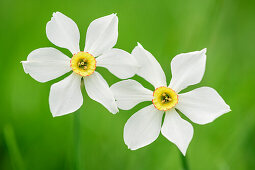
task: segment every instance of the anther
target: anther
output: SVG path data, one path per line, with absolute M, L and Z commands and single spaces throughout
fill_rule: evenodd
M 172 99 L 168 97 L 164 98 L 168 101 L 171 101 Z

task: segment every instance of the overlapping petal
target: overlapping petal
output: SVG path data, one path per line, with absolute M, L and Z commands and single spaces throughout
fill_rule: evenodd
M 200 82 L 201 81 L 205 71 L 206 59 L 206 49 L 202 49 L 204 50 L 194 52 L 184 53 L 178 55 L 174 57 L 171 63 L 172 78 L 169 87 L 176 91 L 177 93 L 186 88 L 187 86 L 196 84 Z
M 70 71 L 71 70 L 70 63 L 70 58 L 56 49 L 52 48 L 41 48 L 33 51 L 28 55 L 27 60 L 28 61 L 22 61 L 23 66 L 25 73 L 29 74 L 31 77 L 40 82 L 46 82 L 53 79 L 57 78 Z
M 160 87 L 161 86 L 166 86 L 166 78 L 164 73 L 160 65 L 153 55 L 142 47 L 143 46 L 138 43 L 138 45 L 133 49 L 132 54 L 136 59 L 140 67 L 137 73 L 138 75 L 142 77 L 149 82 L 156 88 Z
M 116 44 L 118 36 L 118 18 L 115 13 L 110 15 L 106 16 L 105 16 L 92 21 L 87 30 L 85 46 L 85 50 L 83 50 L 92 54 L 92 55 L 96 57 L 102 54 L 106 51 L 110 49 Z
M 147 101 L 151 101 L 153 97 L 153 93 L 152 91 L 145 88 L 139 83 L 137 81 L 129 79 L 130 80 L 124 80 L 116 83 L 111 86 L 111 88 L 110 88 L 113 93 L 116 100 L 116 102 L 119 108 L 124 110 L 128 110 L 132 108 L 136 105 L 142 102 Z
M 230 108 L 221 97 L 213 88 L 207 87 L 201 87 L 186 93 L 182 94 L 179 95 L 179 102 L 176 107 L 178 109 L 184 114 L 192 121 L 199 124 L 204 124 L 209 123 L 213 121 L 218 117 L 225 113 L 229 112 Z
M 49 98 L 50 109 L 54 117 L 57 116 L 61 116 L 75 111 L 79 109 L 83 103 L 83 97 L 81 91 L 80 84 L 81 86 L 81 76 L 78 75 L 74 73 L 73 73 L 61 81 L 56 83 L 51 86 Z
M 84 77 L 84 80 L 85 88 L 87 92 L 89 97 L 94 100 L 100 103 L 105 107 L 112 113 L 114 114 L 118 112 L 117 104 L 116 103 L 113 95 L 107 83 L 103 77 L 97 72 L 95 72 L 91 75 L 86 77 Z
M 124 140 L 129 149 L 134 150 L 145 146 L 150 144 L 151 143 L 156 140 L 159 135 L 161 127 L 161 123 L 163 114 L 163 112 L 156 109 L 155 109 L 153 105 L 150 105 L 140 110 L 130 117 L 125 125 L 124 130 Z
M 162 134 L 170 141 L 177 145 L 177 146 L 183 154 L 184 156 L 186 153 L 186 151 L 191 140 L 193 136 L 193 128 L 191 124 L 185 120 L 181 118 L 175 109 L 170 109 L 172 110 L 167 111 L 165 117 L 161 131 Z
M 121 79 L 124 79 L 129 78 L 135 75 L 138 69 L 138 65 L 135 58 L 132 55 L 125 51 L 120 49 L 112 49 L 110 50 L 109 50 L 102 55 L 97 58 L 96 57 L 97 65 L 98 66 L 99 66 L 107 68 L 110 72 L 116 76 Z
M 57 46 L 64 48 L 66 48 L 73 54 L 74 54 L 80 51 L 79 44 L 80 39 L 80 35 L 79 30 L 75 22 L 71 19 L 63 14 L 59 12 L 55 12 L 57 13 L 53 13 L 53 16 L 46 26 L 46 33 L 48 38 L 51 42 Z

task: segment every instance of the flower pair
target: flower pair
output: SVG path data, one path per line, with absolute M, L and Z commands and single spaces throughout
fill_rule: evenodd
M 118 33 L 118 20 L 117 15 L 113 14 L 94 20 L 89 26 L 87 32 L 84 51 L 80 51 L 79 45 L 80 35 L 77 25 L 69 18 L 57 11 L 47 24 L 46 29 L 47 36 L 52 43 L 60 47 L 69 49 L 72 54 L 72 59 L 54 48 L 40 48 L 30 53 L 26 61 L 22 61 L 25 72 L 29 74 L 37 81 L 44 82 L 57 78 L 72 70 L 73 73 L 61 81 L 52 85 L 49 98 L 50 108 L 53 116 L 59 116 L 73 112 L 80 108 L 83 102 L 81 90 L 81 81 L 84 81 L 85 88 L 90 98 L 100 103 L 114 114 L 118 112 L 118 108 L 125 110 L 129 110 L 139 103 L 146 101 L 151 101 L 151 104 L 135 113 L 127 122 L 124 129 L 124 140 L 127 146 L 133 150 L 143 147 L 153 142 L 159 136 L 160 132 L 170 141 L 177 145 L 181 152 L 185 155 L 188 146 L 193 136 L 193 128 L 191 124 L 182 118 L 177 111 L 178 110 L 195 123 L 204 124 L 211 122 L 221 115 L 230 111 L 229 107 L 214 89 L 207 87 L 201 87 L 186 93 L 179 94 L 180 91 L 191 85 L 199 83 L 204 75 L 206 59 L 206 49 L 188 53 L 179 54 L 171 61 L 172 78 L 168 87 L 165 75 L 160 65 L 151 53 L 146 50 L 139 44 L 134 48 L 131 54 L 122 50 L 113 48 L 117 41 Z M 113 74 L 121 79 L 126 79 L 131 77 L 136 74 L 146 80 L 154 86 L 154 91 L 145 88 L 137 81 L 129 79 L 118 82 L 110 87 L 104 79 L 96 70 L 97 67 L 105 67 Z M 165 113 L 163 124 L 162 120 Z

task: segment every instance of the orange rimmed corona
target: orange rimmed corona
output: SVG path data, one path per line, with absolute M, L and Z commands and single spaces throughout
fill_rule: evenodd
M 178 102 L 178 96 L 176 92 L 170 88 L 168 87 L 162 87 L 164 86 L 157 88 L 153 93 L 153 97 L 152 101 L 155 108 L 162 111 L 166 111 L 169 110 L 175 106 Z
M 89 75 L 93 74 L 96 68 L 96 60 L 94 56 L 87 52 L 79 52 L 76 54 L 74 54 L 70 62 L 70 65 L 73 71 L 81 76 L 86 77 L 84 76 L 89 76 Z

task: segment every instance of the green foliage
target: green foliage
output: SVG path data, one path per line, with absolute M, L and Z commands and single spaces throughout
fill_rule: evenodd
M 119 18 L 119 37 L 117 47 L 131 52 L 138 41 L 157 58 L 165 72 L 169 82 L 171 77 L 170 62 L 173 57 L 179 53 L 200 50 L 207 47 L 207 65 L 205 75 L 201 83 L 186 90 L 201 86 L 209 86 L 215 88 L 230 106 L 232 111 L 214 121 L 215 122 L 203 126 L 194 124 L 194 136 L 187 152 L 187 156 L 190 169 L 198 170 L 203 169 L 214 170 L 255 169 L 255 108 L 254 95 L 255 79 L 254 54 L 255 24 L 254 1 L 232 0 L 200 0 L 186 1 L 160 0 L 156 1 L 144 0 L 110 0 L 106 1 L 94 0 L 43 0 L 0 0 L 0 38 L 1 55 L 0 70 L 1 75 L 0 124 L 0 169 L 8 170 L 12 168 L 37 170 L 54 169 L 68 170 L 73 168 L 76 158 L 74 126 L 74 114 L 53 118 L 49 109 L 48 99 L 50 86 L 64 77 L 43 84 L 35 81 L 30 76 L 25 74 L 19 61 L 26 60 L 27 55 L 33 50 L 42 47 L 55 47 L 46 37 L 45 28 L 54 11 L 60 11 L 74 20 L 80 29 L 81 37 L 81 48 L 84 47 L 86 29 L 92 20 L 113 13 L 117 13 Z M 128 170 L 181 169 L 181 160 L 177 147 L 162 136 L 152 144 L 136 151 L 130 151 L 125 145 L 123 139 L 123 127 L 130 115 L 149 103 L 140 104 L 130 111 L 121 111 L 116 115 L 112 115 L 101 105 L 90 99 L 84 91 L 84 104 L 80 110 L 80 158 L 78 162 L 81 169 Z M 120 81 L 105 69 L 98 69 L 110 84 Z M 152 88 L 149 84 L 137 76 L 134 77 L 145 86 Z M 72 56 L 67 50 L 56 47 L 66 54 Z

